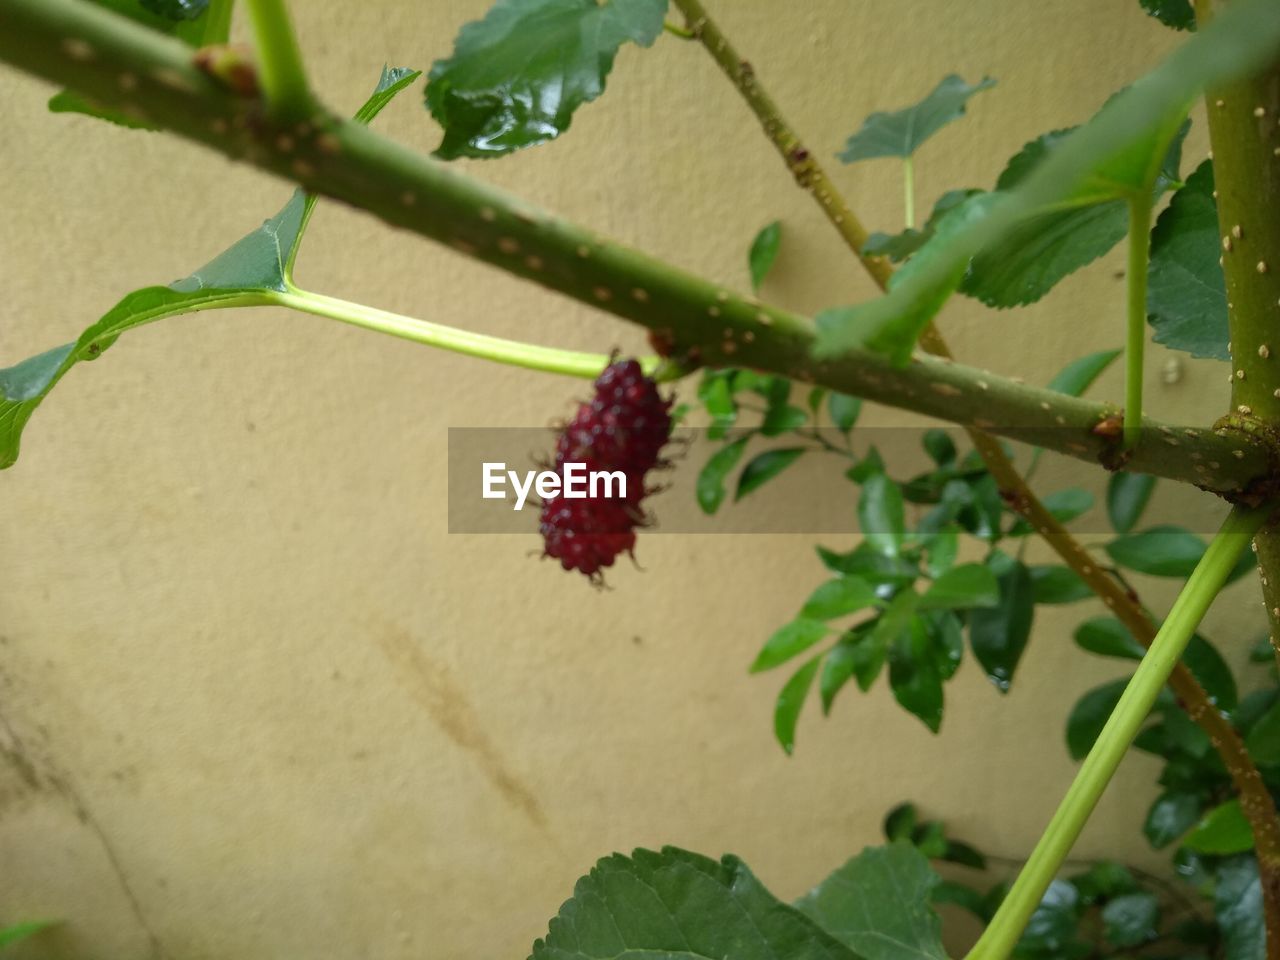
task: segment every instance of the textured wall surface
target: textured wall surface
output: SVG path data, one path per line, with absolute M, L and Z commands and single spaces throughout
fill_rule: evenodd
M 951 684 L 940 737 L 897 708 L 886 689 L 844 695 L 828 720 L 809 710 L 791 759 L 771 741 L 771 708 L 781 677 L 748 677 L 749 658 L 821 578 L 810 537 L 642 536 L 641 572 L 624 565 L 605 593 L 530 557 L 536 537 L 462 537 L 445 532 L 447 426 L 543 426 L 566 412 L 584 385 L 442 353 L 274 309 L 179 318 L 128 335 L 102 362 L 76 369 L 33 418 L 18 466 L 0 476 L 0 919 L 64 918 L 29 956 L 132 958 L 521 958 L 581 873 L 603 853 L 665 843 L 742 855 L 779 894 L 793 896 L 877 836 L 884 810 L 910 797 L 978 846 L 1013 857 L 1028 851 L 1074 771 L 1061 742 L 1064 713 L 1080 692 L 1122 669 L 1075 650 L 1069 631 L 1094 605 L 1043 612 L 1013 691 L 1001 698 L 969 661 Z M 712 6 L 817 154 L 828 158 L 868 112 L 916 99 L 948 71 L 1000 81 L 920 155 L 916 177 L 923 207 L 948 187 L 991 185 L 1004 160 L 1035 134 L 1082 120 L 1177 42 L 1131 2 L 720 0 Z M 868 296 L 871 289 L 700 48 L 665 35 L 651 51 L 624 50 L 604 100 L 583 109 L 562 141 L 467 170 L 723 282 L 746 286 L 744 246 L 767 219 L 785 221 L 785 248 L 765 296 L 804 311 Z M 279 208 L 288 186 L 182 143 L 44 111 L 48 87 L 0 70 L 1 364 L 70 340 L 128 289 L 181 276 Z M 483 331 L 596 350 L 639 348 L 636 330 L 345 209 L 322 204 L 300 258 L 299 281 L 324 292 Z M 485 0 L 309 0 L 292 4 L 317 84 L 331 103 L 357 105 L 384 62 L 427 67 Z M 943 323 L 959 356 L 1042 383 L 1070 356 L 1121 343 L 1120 258 L 1114 255 L 1067 281 L 1047 303 L 1001 315 L 956 302 Z M 1155 766 L 1138 756 L 1127 761 L 1078 850 L 1161 864 L 1138 838 Z M 1220 367 L 1189 365 L 1177 387 L 1160 386 L 1161 351 L 1151 356 L 1153 411 L 1205 421 L 1226 401 Z M 902 216 L 896 166 L 883 160 L 834 173 L 870 225 L 891 228 Z M 415 90 L 377 121 L 381 131 L 427 151 L 438 136 Z M 1253 630 L 1255 610 L 1240 604 L 1210 616 L 1211 635 Z M 781 482 L 754 505 L 765 512 L 796 491 Z M 668 497 L 689 497 L 694 464 L 684 464 Z M 1168 603 L 1168 584 L 1144 586 L 1152 604 Z M 1109 372 L 1098 395 L 1119 394 L 1118 370 Z M 871 423 L 912 421 L 876 410 Z M 1198 127 L 1187 151 L 1204 152 Z

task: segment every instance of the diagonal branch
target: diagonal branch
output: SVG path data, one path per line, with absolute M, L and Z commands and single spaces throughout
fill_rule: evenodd
M 71 0 L 0 0 L 0 60 L 85 93 L 91 98 L 303 185 L 308 190 L 349 202 L 395 225 L 441 242 L 462 253 L 651 329 L 657 340 L 690 360 L 723 365 L 747 365 L 948 421 L 969 425 L 1095 463 L 1116 464 L 1116 408 L 1039 389 L 947 360 L 920 356 L 902 370 L 872 353 L 855 351 L 832 361 L 816 362 L 810 353 L 815 331 L 809 318 L 763 304 L 542 211 L 319 108 L 307 121 L 285 127 L 269 118 L 260 99 L 239 94 L 198 70 L 191 49 L 93 5 Z M 1266 495 L 1273 481 L 1273 451 L 1268 438 L 1233 431 L 1177 427 L 1146 420 L 1146 427 L 1163 441 L 1143 444 L 1127 465 L 1130 469 L 1191 483 L 1237 500 Z
M 673 0 L 685 16 L 690 29 L 739 90 L 800 185 L 811 192 L 825 214 L 881 289 L 886 289 L 893 270 L 885 260 L 863 254 L 868 232 L 769 96 L 748 61 L 742 59 L 699 0 Z M 1219 711 L 1187 666 L 1179 661 L 1169 678 L 1168 684 L 1189 716 L 1206 732 L 1232 778 L 1254 834 L 1266 894 L 1269 942 L 1280 945 L 1280 822 L 1274 802 L 1238 732 Z M 968 426 L 967 431 L 1011 509 L 1028 520 L 1036 531 L 1124 624 L 1145 649 L 1150 647 L 1158 631 L 1136 597 L 1097 565 L 1084 548 L 1043 505 L 991 435 Z M 951 354 L 940 333 L 931 324 L 920 343 L 932 353 L 947 357 Z M 1268 305 L 1274 296 L 1265 292 Z

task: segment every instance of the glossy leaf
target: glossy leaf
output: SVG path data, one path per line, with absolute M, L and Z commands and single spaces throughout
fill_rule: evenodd
M 939 428 L 933 428 L 926 431 L 922 438 L 922 444 L 926 452 L 938 467 L 944 467 L 951 464 L 956 460 L 957 452 L 954 442 L 947 431 Z
M 482 19 L 465 25 L 456 38 L 452 56 L 433 63 L 426 92 L 426 105 L 445 131 L 435 155 L 443 159 L 496 157 L 556 138 L 567 129 L 577 108 L 601 95 L 619 49 L 626 41 L 649 47 L 662 30 L 668 0 L 497 0 Z
M 1228 314 L 1224 275 L 1220 262 L 1223 252 L 1214 188 L 1213 161 L 1206 160 L 1190 175 L 1157 220 L 1151 236 L 1147 310 L 1155 341 L 1198 357 L 1229 360 Z
M 1110 476 L 1107 491 L 1107 510 L 1109 519 L 1116 532 L 1123 534 L 1129 533 L 1140 518 L 1148 503 L 1156 484 L 1156 478 L 1152 475 L 1117 472 Z
M 1016 950 L 1020 956 L 1025 950 L 1057 958 L 1066 955 L 1068 945 L 1074 940 L 1078 918 L 1079 894 L 1075 887 L 1067 881 L 1055 879 L 1050 884 L 1027 925 Z
M 874 605 L 877 599 L 875 591 L 867 581 L 859 577 L 847 575 L 838 579 L 829 581 L 818 587 L 808 599 L 801 611 L 800 617 L 821 621 L 840 617 Z
M 855 658 L 853 643 L 841 641 L 834 646 L 824 658 L 822 670 L 819 676 L 819 692 L 824 715 L 829 714 L 836 696 L 854 674 Z
M 976 562 L 953 567 L 933 581 L 921 597 L 918 606 L 919 610 L 940 609 L 959 609 L 997 606 L 1000 601 L 1000 586 L 995 575 L 985 566 Z
M 760 230 L 751 244 L 748 255 L 748 260 L 752 289 L 758 291 L 777 258 L 780 249 L 782 232 L 780 221 L 773 221 Z
M 202 15 L 205 11 L 209 4 L 209 0 L 138 0 L 143 7 L 153 13 L 173 21 L 193 20 Z
M 599 860 L 591 872 L 576 883 L 573 894 L 550 923 L 547 935 L 533 944 L 530 960 L 609 960 L 620 957 L 695 960 L 774 960 L 781 955 L 793 960 L 858 960 L 854 954 L 797 910 L 778 901 L 759 882 L 742 861 L 729 855 L 717 861 L 668 846 L 661 853 L 638 849 L 629 857 L 618 854 Z
M 1038 565 L 1029 567 L 1033 588 L 1034 601 L 1038 604 L 1064 604 L 1076 602 L 1092 596 L 1092 591 L 1076 572 L 1069 567 L 1056 565 Z
M 893 556 L 900 552 L 905 530 L 905 508 L 902 493 L 897 484 L 881 472 L 870 477 L 864 482 L 858 505 L 858 517 L 864 538 L 873 548 L 886 555 Z
M 1258 764 L 1280 764 L 1280 700 L 1277 700 L 1253 725 L 1249 731 L 1246 743 L 1250 753 Z
M 1160 913 L 1159 903 L 1155 895 L 1148 891 L 1138 891 L 1114 898 L 1104 906 L 1101 914 L 1106 938 L 1113 945 L 1123 948 L 1135 947 L 1157 938 Z
M 1149 809 L 1142 831 L 1154 848 L 1164 848 L 1190 830 L 1201 819 L 1202 801 L 1198 794 L 1184 791 L 1167 790 L 1159 796 Z
M 1094 506 L 1094 497 L 1092 493 L 1080 488 L 1069 488 L 1055 491 L 1043 497 L 1042 502 L 1050 514 L 1060 522 L 1066 523 L 1088 512 Z
M 998 576 L 1000 594 L 999 603 L 993 608 L 981 608 L 971 611 L 968 618 L 971 644 L 975 656 L 992 682 L 1002 692 L 1006 692 L 1028 640 L 1034 614 L 1034 589 L 1028 568 L 1020 562 L 1014 562 L 1009 569 Z
M 944 701 L 942 678 L 925 624 L 921 618 L 915 616 L 889 648 L 890 686 L 895 698 L 900 705 L 923 721 L 930 730 L 937 734 L 942 721 Z
M 835 871 L 796 903 L 796 907 L 857 955 L 868 960 L 946 960 L 941 940 L 941 923 L 931 906 L 932 894 L 939 880 L 927 860 L 910 842 L 897 841 L 878 848 L 868 848 Z
M 1080 624 L 1074 634 L 1075 642 L 1083 649 L 1102 656 L 1139 660 L 1143 657 L 1145 650 L 1133 637 L 1129 630 L 1118 620 L 1112 617 L 1102 616 L 1090 619 Z
M 710 457 L 699 472 L 695 488 L 695 493 L 699 506 L 703 512 L 709 515 L 715 514 L 722 504 L 726 494 L 725 483 L 727 477 L 737 465 L 751 436 L 745 436 L 721 447 Z
M 1238 702 L 1238 692 L 1234 675 L 1219 651 L 1209 641 L 1199 634 L 1194 634 L 1188 644 L 1182 658 L 1188 668 L 1208 693 L 1210 700 L 1223 711 L 1234 710 Z
M 1151 528 L 1142 532 L 1123 535 L 1105 545 L 1106 553 L 1120 566 L 1142 573 L 1158 576 L 1185 578 L 1190 575 L 1206 549 L 1204 541 L 1185 529 L 1166 525 Z
M 845 434 L 849 433 L 857 422 L 861 409 L 861 398 L 849 396 L 838 392 L 832 392 L 828 398 L 828 411 L 834 425 Z
M 1048 389 L 1078 397 L 1104 372 L 1122 351 L 1115 349 L 1095 352 L 1076 359 L 1067 364 L 1047 385 Z
M 1196 26 L 1196 19 L 1191 0 L 1140 0 L 1143 9 L 1166 25 L 1178 30 L 1194 30 Z
M 826 625 L 816 620 L 806 619 L 802 617 L 788 623 L 775 632 L 766 643 L 749 670 L 754 673 L 771 669 L 785 662 L 808 649 L 825 637 L 829 631 Z
M 967 101 L 976 94 L 993 86 L 995 81 L 987 77 L 972 86 L 956 75 L 948 75 L 923 99 L 912 106 L 893 112 L 876 112 L 867 117 L 859 131 L 851 136 L 838 156 L 845 164 L 878 157 L 910 157 L 924 141 L 964 114 Z
M 821 664 L 821 655 L 810 660 L 792 675 L 780 691 L 775 705 L 774 722 L 775 735 L 786 753 L 791 754 L 794 749 L 795 733 L 799 714 L 807 697 L 818 669 Z
M 1266 937 L 1261 888 L 1256 859 L 1249 854 L 1228 859 L 1217 867 L 1214 894 L 1215 913 L 1225 949 L 1224 960 L 1263 960 L 1266 956 Z
M 1111 682 L 1090 690 L 1078 700 L 1068 717 L 1066 735 L 1069 752 L 1073 759 L 1080 760 L 1088 753 L 1114 709 L 1128 681 L 1124 679 Z
M 1254 843 L 1252 830 L 1241 809 L 1239 798 L 1234 798 L 1219 805 L 1205 815 L 1190 833 L 1183 838 L 1182 845 L 1198 853 L 1216 855 L 1228 855 L 1252 850 Z
M 774 478 L 791 465 L 805 452 L 805 448 L 785 448 L 766 451 L 750 460 L 740 475 L 735 496 L 736 502 Z

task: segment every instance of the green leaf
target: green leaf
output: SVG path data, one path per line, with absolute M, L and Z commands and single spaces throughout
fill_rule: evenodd
M 820 655 L 811 659 L 794 674 L 785 684 L 779 694 L 775 705 L 774 722 L 775 735 L 786 753 L 790 755 L 794 749 L 795 732 L 799 714 L 807 697 L 813 681 L 822 659 Z
M 1262 902 L 1262 895 L 1256 858 L 1248 855 L 1228 859 L 1218 866 L 1214 892 L 1215 916 L 1220 930 L 1225 951 L 1224 960 L 1263 960 L 1266 956 L 1266 934 Z
M 923 721 L 934 734 L 939 731 L 943 715 L 944 697 L 941 677 L 924 620 L 913 616 L 907 627 L 889 647 L 890 685 L 895 698 L 900 705 Z
M 821 621 L 837 618 L 874 605 L 878 599 L 874 590 L 863 578 L 847 575 L 838 579 L 829 581 L 816 589 L 802 608 L 800 617 Z
M 747 435 L 723 446 L 710 457 L 699 473 L 696 482 L 696 498 L 702 511 L 709 515 L 715 514 L 723 502 L 726 493 L 725 481 L 740 459 L 751 435 Z
M 1077 397 L 1082 395 L 1085 391 L 1108 366 L 1121 354 L 1122 350 L 1114 349 L 1096 352 L 1079 358 L 1068 363 L 1048 384 L 1048 389 Z
M 1107 490 L 1107 510 L 1109 519 L 1114 529 L 1121 534 L 1128 534 L 1140 518 L 1148 503 L 1156 483 L 1156 478 L 1152 475 L 1117 472 L 1110 477 Z
M 445 131 L 435 155 L 443 159 L 496 157 L 556 138 L 567 129 L 577 108 L 601 95 L 619 49 L 626 41 L 649 47 L 661 32 L 668 0 L 497 0 L 482 19 L 465 25 L 456 38 L 452 56 L 433 63 L 426 91 L 426 105 Z
M 876 473 L 864 482 L 858 504 L 858 516 L 864 538 L 875 549 L 886 556 L 896 556 L 900 551 L 905 531 L 904 501 L 901 490 L 897 484 L 882 473 Z
M 611 960 L 622 956 L 640 960 L 775 960 L 782 955 L 791 960 L 858 960 L 855 955 L 797 910 L 778 901 L 759 882 L 743 862 L 729 855 L 717 861 L 668 846 L 659 853 L 638 849 L 629 857 L 618 854 L 600 860 L 588 875 L 576 882 L 573 895 L 550 923 L 547 935 L 533 944 L 530 960 Z
M 80 362 L 97 359 L 125 331 L 170 316 L 226 307 L 268 304 L 271 292 L 283 292 L 288 288 L 293 260 L 316 199 L 298 190 L 279 212 L 191 275 L 164 287 L 146 287 L 128 294 L 80 336 L 77 341 L 40 354 L 7 369 L 0 369 L 0 470 L 12 465 L 17 459 L 22 431 L 37 406 L 71 367 Z M 373 95 L 356 116 L 367 123 L 398 92 L 419 76 L 417 72 L 385 68 Z
M 740 500 L 775 477 L 792 464 L 805 452 L 805 448 L 784 448 L 764 452 L 751 460 L 743 470 L 739 478 L 734 501 Z
M 1154 527 L 1142 532 L 1122 535 L 1105 545 L 1106 553 L 1120 566 L 1142 573 L 1158 576 L 1186 578 L 1192 572 L 1206 549 L 1206 545 L 1200 538 L 1183 528 L 1165 525 Z
M 1280 700 L 1278 700 L 1251 727 L 1246 742 L 1249 752 L 1257 763 L 1266 765 L 1280 764 Z
M 855 658 L 854 647 L 852 643 L 842 641 L 834 646 L 828 653 L 823 662 L 823 668 L 819 678 L 819 691 L 824 715 L 828 715 L 836 696 L 854 674 L 855 670 Z
M 1157 937 L 1160 909 L 1156 896 L 1148 891 L 1140 891 L 1117 897 L 1106 904 L 1101 913 L 1106 939 L 1114 945 L 1123 948 L 1139 946 Z
M 1038 604 L 1064 604 L 1076 602 L 1092 596 L 1092 592 L 1086 583 L 1069 567 L 1054 565 L 1037 565 L 1029 567 L 1033 588 L 1034 601 Z
M 844 433 L 848 434 L 855 425 L 861 410 L 861 398 L 849 396 L 838 392 L 832 392 L 828 398 L 828 410 L 833 424 Z
M 883 821 L 882 830 L 888 841 L 910 840 L 917 825 L 918 820 L 917 811 L 914 805 L 910 803 L 902 803 L 890 810 Z
M 960 609 L 997 606 L 1000 601 L 1000 586 L 995 575 L 984 564 L 970 563 L 953 567 L 934 580 L 921 597 L 918 606 L 919 610 L 940 609 Z
M 1147 312 L 1156 342 L 1200 357 L 1229 361 L 1228 314 L 1224 275 L 1220 262 L 1222 254 L 1212 161 L 1206 160 L 1190 175 L 1158 219 L 1151 235 Z
M 993 86 L 996 81 L 987 77 L 972 86 L 956 75 L 947 75 L 924 99 L 909 107 L 895 112 L 876 112 L 867 117 L 859 131 L 849 138 L 844 149 L 837 157 L 846 163 L 879 157 L 910 157 L 924 141 L 964 114 L 967 101 L 976 94 Z
M 1080 488 L 1069 488 L 1052 492 L 1043 498 L 1042 502 L 1050 514 L 1060 522 L 1065 523 L 1078 517 L 1092 509 L 1094 502 L 1094 497 L 1092 493 Z
M 1050 884 L 1028 923 L 1016 950 L 1018 956 L 1027 950 L 1056 958 L 1064 956 L 1066 949 L 1075 937 L 1078 918 L 1079 893 L 1073 885 L 1063 880 L 1055 879 Z
M 1182 845 L 1198 853 L 1216 855 L 1228 855 L 1252 850 L 1254 843 L 1252 828 L 1241 810 L 1239 798 L 1234 798 L 1219 805 L 1205 815 L 1194 829 L 1183 838 Z
M 1114 709 L 1128 682 L 1128 678 L 1108 683 L 1089 691 L 1077 701 L 1068 718 L 1066 730 L 1066 740 L 1071 757 L 1075 760 L 1081 760 L 1088 753 Z
M 14 924 L 0 929 L 0 949 L 31 937 L 45 930 L 57 925 L 57 921 L 32 921 Z
M 771 405 L 768 409 L 761 425 L 761 432 L 763 436 L 770 437 L 791 431 L 805 425 L 808 421 L 808 414 L 804 409 L 790 404 L 783 403 L 778 405 Z
M 1238 691 L 1234 676 L 1220 653 L 1209 641 L 1199 634 L 1193 634 L 1181 659 L 1207 692 L 1212 703 L 1220 709 L 1229 712 L 1235 709 L 1238 703 Z
M 751 666 L 750 672 L 755 673 L 774 668 L 808 649 L 828 635 L 829 630 L 824 623 L 802 617 L 792 621 L 777 630 L 766 643 Z
M 775 220 L 761 229 L 755 237 L 749 250 L 748 259 L 752 288 L 757 292 L 774 263 L 780 250 L 781 238 L 781 222 Z
M 1138 886 L 1129 870 L 1113 861 L 1102 861 L 1094 864 L 1086 872 L 1071 877 L 1069 882 L 1075 887 L 1084 903 L 1092 904 L 1138 890 Z
M 936 886 L 932 892 L 931 902 L 935 904 L 954 904 L 966 910 L 985 923 L 990 918 L 986 909 L 985 897 L 976 890 L 962 884 L 950 881 L 943 881 Z
M 354 121 L 368 125 L 389 104 L 394 97 L 416 81 L 421 75 L 421 71 L 402 67 L 393 67 L 384 64 L 380 78 L 372 95 L 354 114 Z
M 1034 614 L 1034 590 L 1029 569 L 1020 562 L 1013 562 L 1009 568 L 998 576 L 1000 595 L 999 602 L 995 607 L 973 609 L 968 616 L 970 640 L 975 656 L 992 682 L 1002 692 L 1007 692 L 1018 663 L 1027 643 Z
M 1160 849 L 1166 847 L 1193 827 L 1201 816 L 1202 800 L 1199 794 L 1185 791 L 1167 790 L 1152 803 L 1143 827 L 1143 832 L 1153 847 Z
M 204 13 L 209 4 L 209 0 L 140 0 L 142 6 L 151 12 L 172 21 L 194 20 Z
M 932 908 L 932 894 L 939 881 L 925 857 L 908 842 L 898 841 L 879 848 L 868 848 L 835 871 L 795 904 L 799 910 L 865 960 L 945 960 L 946 954 L 941 943 L 941 922 Z
M 926 431 L 922 438 L 922 444 L 926 452 L 938 467 L 944 467 L 954 462 L 958 454 L 954 443 L 947 431 L 935 427 Z
M 1177 30 L 1189 30 L 1194 31 L 1196 27 L 1195 13 L 1190 0 L 1140 0 L 1142 8 L 1162 23 Z
M 1144 656 L 1145 650 L 1133 637 L 1129 630 L 1118 620 L 1112 617 L 1100 616 L 1086 621 L 1078 626 L 1074 635 L 1075 642 L 1083 649 L 1102 656 L 1139 660 Z
M 921 248 L 934 236 L 938 221 L 949 211 L 973 195 L 983 192 L 975 189 L 949 190 L 939 198 L 922 229 L 909 228 L 895 235 L 877 232 L 871 234 L 862 248 L 862 253 L 867 256 L 887 256 L 893 263 L 901 263 Z

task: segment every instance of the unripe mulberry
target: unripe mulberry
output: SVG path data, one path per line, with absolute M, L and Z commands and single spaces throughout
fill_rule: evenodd
M 626 479 L 626 499 L 552 497 L 542 505 L 540 529 L 544 539 L 544 555 L 558 559 L 566 570 L 577 570 L 596 581 L 622 552 L 632 553 L 635 542 L 635 528 L 645 522 L 639 504 L 646 494 L 645 475 L 659 463 L 659 453 L 671 434 L 670 401 L 662 399 L 653 380 L 645 376 L 637 360 L 614 362 L 597 377 L 593 399 L 580 405 L 573 419 L 563 429 L 556 444 L 555 471 L 561 472 L 565 463 L 584 463 L 588 472 L 621 471 Z

